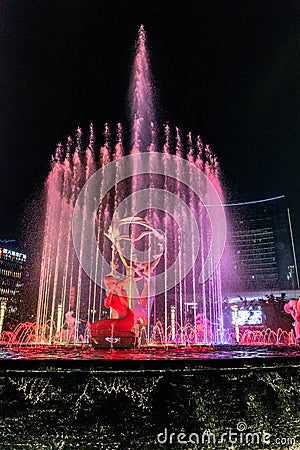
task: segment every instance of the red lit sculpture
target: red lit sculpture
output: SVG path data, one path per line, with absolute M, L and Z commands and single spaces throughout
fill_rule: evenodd
M 134 324 L 134 315 L 128 304 L 128 297 L 124 285 L 128 280 L 126 279 L 119 282 L 114 276 L 109 276 L 105 278 L 105 284 L 109 293 L 104 302 L 105 308 L 112 308 L 113 311 L 111 319 L 100 320 L 90 325 L 90 337 L 92 344 L 95 348 L 108 348 L 112 347 L 119 348 L 123 348 L 132 347 L 134 344 L 135 335 L 132 331 Z

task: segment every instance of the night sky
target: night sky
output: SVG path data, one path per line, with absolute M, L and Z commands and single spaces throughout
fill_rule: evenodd
M 299 131 L 299 71 L 300 4 L 298 0 L 280 0 L 225 1 L 205 0 L 177 2 L 171 1 L 116 1 L 0 0 L 0 7 L 0 212 L 0 238 L 20 240 L 23 212 L 42 187 L 50 166 L 50 157 L 59 141 L 65 142 L 69 133 L 73 136 L 78 125 L 87 133 L 90 122 L 95 125 L 97 143 L 101 145 L 104 123 L 108 122 L 114 129 L 119 121 L 128 127 L 128 87 L 138 29 L 143 22 L 146 30 L 157 93 L 157 103 L 161 124 L 169 120 L 171 126 L 179 126 L 184 135 L 191 131 L 202 136 L 203 141 L 210 144 L 220 160 L 229 202 L 251 201 L 285 194 L 287 203 L 291 211 L 297 247 L 300 251 L 300 207 L 299 202 L 300 180 Z

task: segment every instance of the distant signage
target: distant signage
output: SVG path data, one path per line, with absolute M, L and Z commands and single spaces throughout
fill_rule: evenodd
M 262 310 L 261 306 L 256 306 L 254 310 L 251 306 L 241 309 L 239 309 L 237 318 L 238 324 L 239 326 L 250 325 L 259 325 L 263 323 L 263 317 Z M 234 312 L 232 312 L 232 323 L 234 323 Z
M 0 258 L 3 257 L 6 259 L 14 260 L 22 262 L 25 262 L 27 258 L 28 257 L 24 254 L 14 251 L 5 248 L 1 248 L 0 246 Z

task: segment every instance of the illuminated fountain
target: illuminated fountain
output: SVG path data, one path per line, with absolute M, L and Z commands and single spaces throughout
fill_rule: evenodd
M 88 339 L 88 328 L 90 324 L 102 318 L 104 312 L 103 301 L 106 295 L 102 282 L 108 271 L 95 255 L 99 250 L 110 267 L 111 273 L 118 271 L 120 276 L 130 276 L 134 279 L 127 286 L 129 302 L 136 319 L 149 341 L 156 332 L 155 324 L 162 323 L 163 341 L 184 342 L 187 334 L 183 331 L 187 324 L 195 328 L 192 341 L 199 343 L 221 343 L 223 339 L 221 270 L 219 262 L 222 250 L 215 256 L 211 250 L 213 235 L 213 207 L 217 208 L 217 213 L 226 234 L 223 209 L 219 207 L 223 201 L 217 161 L 209 146 L 203 144 L 199 136 L 193 137 L 190 132 L 185 139 L 178 128 L 172 132 L 168 124 L 161 131 L 156 126 L 153 93 L 144 28 L 140 27 L 131 85 L 131 100 L 132 130 L 130 144 L 124 139 L 122 126 L 118 124 L 115 134 L 105 125 L 104 144 L 98 149 L 95 144 L 94 128 L 91 124 L 87 143 L 79 127 L 74 140 L 69 136 L 65 147 L 59 144 L 52 160 L 51 169 L 46 182 L 47 200 L 37 317 L 36 342 L 82 343 Z M 121 160 L 125 156 L 148 155 L 149 173 L 139 171 L 139 163 L 136 159 L 129 163 L 135 165 L 132 175 L 113 185 L 111 190 L 105 194 L 106 179 L 102 177 L 98 188 L 100 201 L 92 218 L 88 209 L 84 184 L 96 173 L 102 173 L 111 162 Z M 164 284 L 164 289 L 156 289 L 155 280 L 149 284 L 146 307 L 143 312 L 138 305 L 144 280 L 137 281 L 131 274 L 137 272 L 138 262 L 135 253 L 148 254 L 150 264 L 158 250 L 151 240 L 158 229 L 163 235 L 163 250 L 156 261 L 153 275 Z M 131 257 L 124 258 L 111 237 L 111 224 L 113 215 L 120 206 L 123 212 L 118 212 L 118 223 L 130 216 L 139 217 L 142 222 L 128 223 L 131 245 L 133 241 L 132 236 L 143 232 L 145 225 L 152 228 L 151 237 L 148 233 L 130 249 Z M 90 248 L 90 263 L 88 276 L 79 262 L 83 257 L 89 226 L 93 222 L 98 249 Z M 133 194 L 141 191 L 151 193 L 144 205 L 144 210 L 136 212 L 136 201 Z M 72 224 L 75 208 L 80 208 L 77 223 L 77 249 L 73 244 Z M 201 171 L 201 198 L 193 190 Z M 199 237 L 190 232 L 191 214 L 199 232 Z M 209 275 L 201 284 L 197 281 L 205 269 Z M 124 166 L 119 166 L 115 174 L 116 181 Z M 195 260 L 190 265 L 187 256 L 195 255 Z M 170 207 L 170 197 L 163 193 L 172 193 L 173 203 Z M 178 214 L 182 219 L 181 224 L 176 223 Z M 170 284 L 169 268 L 174 281 Z M 158 153 L 163 159 L 154 158 Z
M 39 293 L 36 323 L 20 323 L 14 331 L 3 331 L 1 348 L 2 396 L 5 414 L 2 423 L 8 448 L 33 445 L 45 448 L 45 442 L 56 448 L 86 447 L 87 441 L 92 448 L 128 448 L 128 441 L 135 448 L 156 448 L 163 429 L 178 432 L 178 443 L 193 442 L 193 448 L 199 447 L 199 440 L 179 440 L 183 436 L 200 436 L 192 430 L 200 430 L 209 440 L 222 430 L 247 431 L 247 437 L 270 435 L 265 431 L 284 428 L 296 403 L 295 390 L 297 351 L 293 348 L 256 348 L 260 345 L 294 344 L 293 332 L 267 330 L 239 333 L 237 305 L 226 305 L 236 313 L 235 329 L 226 325 L 226 307 L 223 314 L 222 277 L 226 276 L 223 251 L 226 234 L 226 227 L 218 164 L 209 146 L 203 144 L 200 137 L 182 136 L 179 129 L 172 130 L 168 124 L 161 131 L 156 124 L 144 30 L 140 28 L 131 88 L 132 98 L 132 135 L 129 143 L 120 123 L 114 133 L 105 124 L 104 143 L 98 149 L 92 124 L 87 139 L 78 128 L 74 141 L 70 136 L 65 147 L 58 144 L 46 183 L 46 205 L 43 232 Z M 109 336 L 112 351 L 95 350 L 89 345 L 92 326 L 106 319 L 104 302 L 110 294 L 104 288 L 110 278 L 123 282 L 135 323 L 135 349 L 114 351 L 114 328 Z M 280 419 L 270 421 L 266 414 L 270 406 L 278 408 Z M 294 435 L 296 412 L 290 430 L 284 437 Z M 228 404 L 231 405 L 232 418 L 228 423 Z M 269 358 L 263 364 L 259 359 Z
M 136 344 L 170 344 L 179 345 L 239 343 L 244 344 L 293 343 L 293 336 L 283 333 L 239 336 L 238 327 L 224 330 L 222 304 L 222 272 L 226 263 L 222 259 L 226 236 L 226 222 L 223 206 L 224 202 L 217 159 L 208 145 L 204 145 L 200 137 L 190 134 L 183 138 L 179 129 L 172 130 L 168 123 L 161 130 L 157 125 L 151 76 L 144 29 L 140 27 L 130 89 L 131 99 L 131 138 L 127 138 L 120 123 L 114 132 L 105 124 L 103 145 L 97 148 L 93 124 L 86 138 L 79 127 L 73 140 L 69 135 L 66 145 L 58 144 L 46 183 L 46 206 L 36 324 L 20 324 L 13 333 L 2 333 L 2 339 L 10 343 L 61 344 L 90 343 L 90 325 L 114 314 L 103 305 L 108 292 L 105 288 L 105 280 L 108 276 L 127 281 L 124 285 L 130 308 L 134 314 Z
M 12 332 L 3 332 L 1 338 L 8 343 L 37 344 L 81 344 L 90 342 L 90 325 L 107 317 L 109 311 L 103 304 L 108 294 L 104 281 L 108 275 L 127 282 L 125 286 L 130 308 L 134 313 L 136 344 L 229 344 L 238 343 L 247 345 L 278 344 L 290 344 L 294 342 L 293 334 L 276 330 L 251 331 L 241 334 L 238 326 L 224 329 L 222 305 L 222 273 L 228 261 L 222 256 L 226 235 L 226 226 L 218 162 L 210 147 L 204 144 L 199 136 L 194 137 L 190 132 L 185 138 L 177 127 L 174 131 L 166 124 L 161 130 L 157 125 L 151 76 L 144 29 L 140 27 L 130 89 L 131 99 L 131 135 L 128 139 L 120 123 L 114 132 L 105 124 L 103 145 L 98 149 L 92 124 L 87 138 L 78 127 L 75 139 L 68 137 L 66 145 L 58 144 L 46 183 L 46 203 L 37 315 L 36 323 L 21 324 Z

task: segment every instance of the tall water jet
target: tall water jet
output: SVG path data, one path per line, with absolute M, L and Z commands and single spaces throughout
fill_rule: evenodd
M 151 72 L 144 28 L 140 26 L 130 88 L 132 127 L 129 148 L 124 144 L 122 125 L 118 124 L 115 131 L 111 131 L 106 123 L 104 130 L 104 140 L 98 152 L 95 146 L 95 133 L 92 125 L 87 138 L 78 127 L 74 141 L 69 137 L 65 147 L 60 143 L 52 160 L 51 169 L 45 186 L 47 194 L 37 318 L 36 341 L 65 343 L 88 342 L 90 325 L 106 316 L 106 310 L 103 303 L 106 296 L 104 281 L 108 275 L 128 280 L 126 289 L 130 307 L 133 311 L 137 331 L 144 334 L 148 342 L 154 339 L 158 323 L 162 324 L 161 341 L 166 342 L 218 343 L 223 341 L 221 268 L 220 263 L 226 232 L 226 224 L 222 206 L 223 198 L 217 159 L 208 145 L 203 145 L 201 138 L 190 133 L 185 137 L 177 127 L 173 132 L 169 124 L 160 131 L 156 119 Z M 164 135 L 164 143 L 160 148 L 156 137 L 160 134 Z
M 146 34 L 143 25 L 141 25 L 138 34 L 138 38 L 136 48 L 136 53 L 132 72 L 129 97 L 131 116 L 132 129 L 131 132 L 131 144 L 133 151 L 147 151 L 151 145 L 155 144 L 153 140 L 154 133 L 153 132 L 156 121 L 153 83 L 147 46 Z

